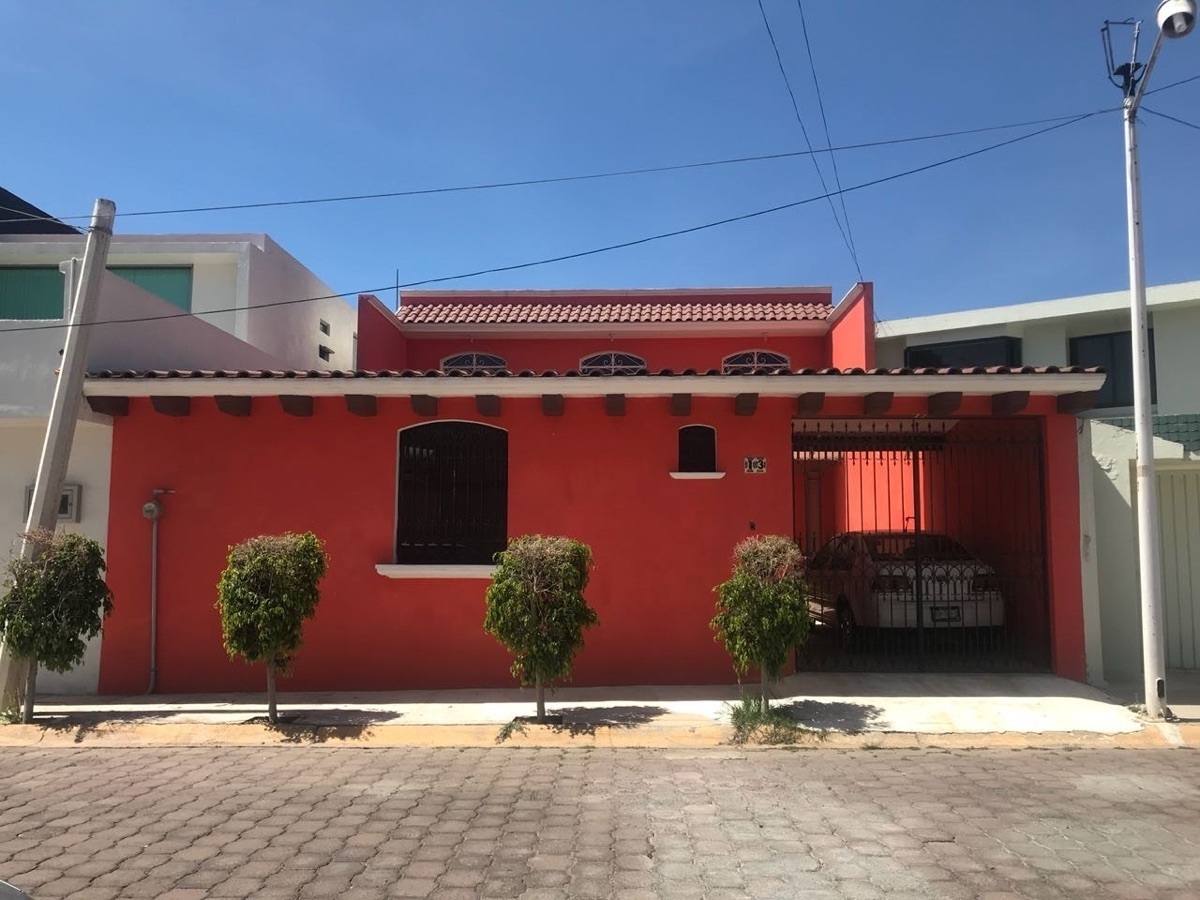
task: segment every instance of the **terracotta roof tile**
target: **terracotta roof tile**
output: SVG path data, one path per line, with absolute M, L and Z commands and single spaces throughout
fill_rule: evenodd
M 826 303 L 794 302 L 599 303 L 462 303 L 414 302 L 401 305 L 395 316 L 401 323 L 416 325 L 444 324 L 451 325 L 484 324 L 595 324 L 620 323 L 768 322 L 818 321 L 828 318 L 834 308 Z

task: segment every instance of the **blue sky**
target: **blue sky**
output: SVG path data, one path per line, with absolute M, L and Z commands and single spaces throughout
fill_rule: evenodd
M 755 0 L 355 0 L 351 2 L 190 2 L 58 0 L 0 6 L 0 31 L 9 36 L 0 64 L 7 138 L 0 149 L 4 186 L 57 215 L 87 213 L 95 196 L 110 196 L 124 212 L 556 176 L 803 149 L 800 134 Z M 849 194 L 845 198 L 864 276 L 877 284 L 878 314 L 891 317 L 1127 288 L 1121 122 L 1114 111 L 989 154 Z M 811 162 L 803 157 L 656 175 L 389 200 L 117 220 L 122 232 L 267 232 L 340 292 L 429 278 L 579 251 L 778 205 L 822 193 Z M 1119 105 L 1120 94 L 1105 78 L 1098 30 L 1103 18 L 1153 17 L 1155 0 L 1008 0 L 992 3 L 927 0 L 805 0 L 804 8 L 835 146 L 1082 113 Z M 584 259 L 443 284 L 462 289 L 831 284 L 840 295 L 857 275 L 825 201 L 752 220 Z M 1198 244 L 1200 132 L 1146 116 L 1141 131 L 1149 283 L 1200 279 Z M 841 182 L 848 187 L 1021 135 L 1017 130 L 839 153 Z M 795 0 L 763 0 L 812 138 L 824 142 Z M 1200 33 L 1166 47 L 1153 86 L 1200 74 Z M 1200 122 L 1199 80 L 1147 99 L 1153 109 Z

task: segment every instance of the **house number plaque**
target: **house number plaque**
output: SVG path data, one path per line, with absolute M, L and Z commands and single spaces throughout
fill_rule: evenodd
M 765 474 L 767 470 L 766 463 L 766 458 L 763 456 L 746 456 L 744 459 L 744 473 L 749 474 Z

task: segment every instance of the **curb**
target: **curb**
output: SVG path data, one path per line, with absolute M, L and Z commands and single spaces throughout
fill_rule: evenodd
M 497 747 L 497 725 L 384 725 L 362 726 L 227 724 L 176 724 L 104 723 L 64 726 L 0 725 L 0 747 L 88 748 L 323 746 L 345 748 L 470 748 Z M 783 748 L 800 750 L 987 749 L 1175 749 L 1200 747 L 1200 723 L 1152 723 L 1133 733 L 1108 734 L 1088 732 L 982 733 L 834 732 L 804 736 Z M 524 733 L 515 732 L 499 746 L 525 748 L 726 749 L 748 750 L 777 749 L 781 746 L 733 745 L 729 726 L 711 725 L 623 728 L 604 725 L 586 729 L 528 726 Z

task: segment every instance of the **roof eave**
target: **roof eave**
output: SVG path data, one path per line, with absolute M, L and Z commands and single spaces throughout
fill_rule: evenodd
M 417 395 L 440 397 L 471 397 L 484 394 L 505 397 L 537 397 L 548 394 L 576 397 L 600 397 L 612 394 L 641 397 L 688 393 L 698 396 L 731 396 L 750 393 L 765 397 L 792 397 L 814 391 L 833 397 L 888 392 L 898 397 L 921 397 L 957 392 L 967 396 L 990 396 L 998 393 L 1026 391 L 1035 396 L 1052 396 L 1099 391 L 1106 375 L 1094 372 L 1055 372 L 1051 373 L 901 374 L 835 374 L 813 373 L 757 375 L 663 375 L 611 376 L 515 375 L 501 376 L 393 375 L 374 373 L 321 373 L 310 376 L 221 376 L 184 374 L 162 377 L 90 376 L 84 383 L 85 396 L 142 397 L 280 396 L 342 397 L 348 394 L 368 394 L 380 397 L 406 397 Z

